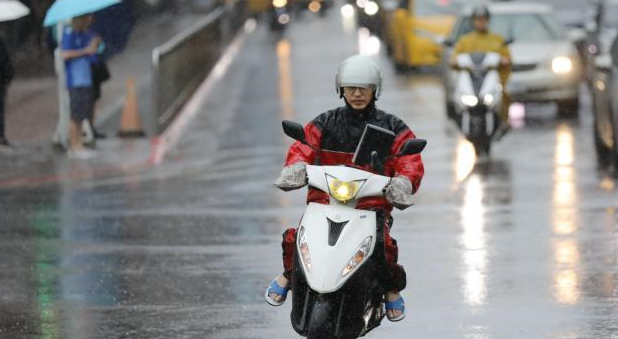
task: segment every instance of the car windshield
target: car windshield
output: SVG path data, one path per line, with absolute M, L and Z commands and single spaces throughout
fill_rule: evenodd
M 423 16 L 446 15 L 458 15 L 465 6 L 476 3 L 481 2 L 474 0 L 475 1 L 459 0 L 411 0 L 414 1 L 413 15 L 417 16 Z
M 500 14 L 492 16 L 490 23 L 490 31 L 494 33 L 499 34 L 507 38 L 511 38 L 517 41 L 541 41 L 556 40 L 561 37 L 559 24 L 549 16 L 537 14 Z M 468 33 L 473 30 L 471 17 L 465 17 L 459 26 L 455 40 L 463 35 Z
M 590 16 L 594 9 L 594 5 L 599 0 L 539 0 L 538 3 L 549 5 L 553 7 L 555 15 L 562 21 L 562 23 L 568 26 L 582 26 L 584 23 Z
M 557 11 L 585 11 L 588 7 L 595 0 L 542 0 L 537 2 L 539 3 L 546 4 L 551 6 Z M 582 13 L 584 12 L 579 12 Z

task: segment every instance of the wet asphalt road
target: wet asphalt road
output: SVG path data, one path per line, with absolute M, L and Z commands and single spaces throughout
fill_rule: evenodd
M 130 170 L 118 165 L 119 170 L 98 176 L 93 164 L 53 161 L 46 169 L 52 178 L 77 170 L 95 173 L 76 180 L 53 180 L 0 188 L 0 338 L 296 338 L 289 324 L 289 303 L 276 309 L 263 302 L 264 286 L 281 270 L 279 241 L 281 231 L 296 224 L 304 209 L 304 192 L 282 193 L 270 186 L 280 169 L 289 140 L 279 130 L 283 118 L 305 123 L 322 111 L 341 104 L 334 93 L 333 76 L 339 62 L 360 49 L 371 49 L 373 43 L 345 25 L 335 10 L 325 19 L 309 16 L 291 26 L 284 40 L 276 41 L 262 26 L 247 36 L 240 53 L 225 78 L 212 91 L 201 114 L 191 124 L 177 148 L 162 166 Z M 580 121 L 556 121 L 551 107 L 528 107 L 528 119 L 495 147 L 492 162 L 474 165 L 473 150 L 446 120 L 442 104 L 443 94 L 438 77 L 421 72 L 395 76 L 385 57 L 381 56 L 387 84 L 378 106 L 401 117 L 421 137 L 430 140 L 423 157 L 427 171 L 414 208 L 396 213 L 393 234 L 400 243 L 400 261 L 408 271 L 408 288 L 404 291 L 409 315 L 401 324 L 384 323 L 367 338 L 618 338 L 618 195 L 615 181 L 596 171 L 588 107 L 584 104 Z

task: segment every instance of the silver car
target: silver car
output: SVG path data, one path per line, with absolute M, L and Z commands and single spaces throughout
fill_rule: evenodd
M 512 70 L 506 89 L 514 102 L 557 102 L 560 116 L 572 116 L 578 114 L 579 100 L 579 86 L 582 76 L 581 60 L 574 45 L 567 37 L 565 29 L 556 19 L 550 6 L 541 4 L 518 2 L 492 3 L 488 5 L 491 14 L 490 31 L 501 35 L 511 42 L 509 46 L 513 63 Z M 455 80 L 455 72 L 448 67 L 454 46 L 460 37 L 473 30 L 471 14 L 472 9 L 468 8 L 460 15 L 450 36 L 445 43 L 447 47 L 443 56 L 444 80 L 447 93 L 452 93 Z M 452 114 L 452 103 L 447 99 L 447 111 Z

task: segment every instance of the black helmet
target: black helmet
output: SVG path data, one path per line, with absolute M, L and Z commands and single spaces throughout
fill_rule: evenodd
M 475 7 L 474 8 L 472 12 L 472 16 L 473 20 L 475 18 L 483 17 L 487 19 L 488 21 L 490 18 L 490 13 L 488 7 L 485 5 L 479 5 Z

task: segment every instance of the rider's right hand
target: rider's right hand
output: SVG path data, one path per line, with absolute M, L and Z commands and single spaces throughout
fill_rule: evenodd
M 307 179 L 306 164 L 301 162 L 284 167 L 279 177 L 275 180 L 274 185 L 279 188 L 285 191 L 288 191 L 301 188 L 307 185 Z

